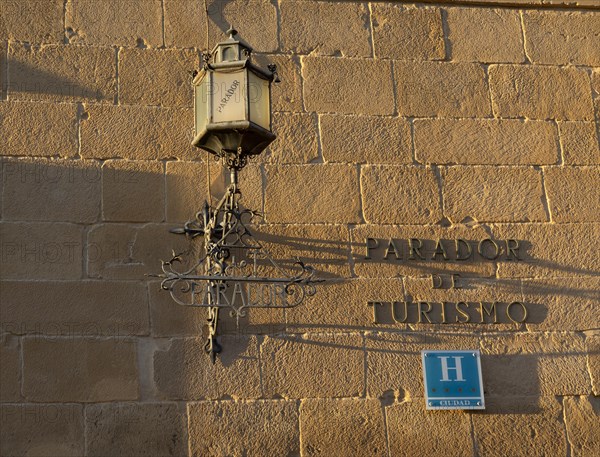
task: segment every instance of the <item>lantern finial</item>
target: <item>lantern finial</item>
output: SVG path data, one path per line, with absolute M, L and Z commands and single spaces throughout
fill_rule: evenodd
M 229 29 L 228 29 L 226 33 L 228 34 L 230 39 L 233 40 L 235 40 L 235 35 L 239 34 L 238 33 L 238 31 L 231 25 Z

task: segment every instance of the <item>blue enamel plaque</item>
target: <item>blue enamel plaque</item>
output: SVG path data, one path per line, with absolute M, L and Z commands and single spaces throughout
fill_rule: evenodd
M 423 350 L 422 356 L 426 409 L 430 410 L 441 409 L 485 409 L 484 397 L 480 358 L 480 352 L 476 350 L 444 351 L 431 351 Z

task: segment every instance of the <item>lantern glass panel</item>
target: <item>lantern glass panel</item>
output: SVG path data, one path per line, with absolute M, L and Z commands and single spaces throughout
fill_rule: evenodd
M 212 122 L 216 123 L 225 122 L 246 120 L 246 106 L 245 71 L 242 69 L 237 71 L 227 72 L 213 72 L 212 97 Z
M 205 74 L 204 77 L 199 84 L 194 87 L 195 95 L 195 132 L 198 134 L 205 130 L 208 122 L 208 112 L 209 108 L 208 104 L 209 90 L 209 83 L 210 79 L 209 74 Z
M 248 84 L 250 111 L 250 121 L 251 121 L 267 130 L 270 130 L 270 83 L 269 81 L 258 76 L 251 71 L 249 71 L 249 86 Z

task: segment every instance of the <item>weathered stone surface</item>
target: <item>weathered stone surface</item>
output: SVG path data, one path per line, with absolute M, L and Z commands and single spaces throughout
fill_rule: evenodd
M 0 100 L 5 101 L 8 82 L 7 75 L 8 71 L 7 64 L 7 52 L 8 44 L 0 40 Z
M 172 403 L 155 403 L 145 404 L 123 403 L 89 405 L 85 411 L 87 455 L 91 457 L 120 456 L 126 457 L 143 456 L 152 456 L 159 457 L 187 455 L 187 417 L 185 407 Z
M 378 323 L 374 323 L 374 312 L 372 302 L 381 301 L 389 302 L 402 300 L 404 295 L 402 279 L 396 279 L 353 279 L 342 281 L 329 281 L 323 284 L 318 284 L 316 295 L 306 298 L 304 303 L 300 306 L 286 311 L 287 331 L 294 333 L 309 333 L 339 331 L 355 331 L 371 329 L 376 330 L 385 326 L 393 328 L 405 328 L 407 325 L 395 323 L 392 319 L 391 311 L 387 312 L 376 309 Z
M 7 102 L 0 103 L 0 136 L 3 140 L 0 149 L 0 155 L 23 156 L 52 156 L 71 157 L 76 155 L 78 151 L 77 112 L 77 105 L 21 102 Z M 38 139 L 44 138 L 43 143 Z
M 207 332 L 206 325 L 207 309 L 190 306 L 183 306 L 174 301 L 170 293 L 161 289 L 159 283 L 149 283 L 150 307 L 152 326 L 152 335 L 162 337 L 192 337 L 205 336 Z M 229 316 L 227 308 L 219 314 L 219 335 L 239 335 L 281 333 L 285 328 L 285 322 L 284 309 L 265 309 L 253 308 L 244 316 L 239 318 L 239 327 L 235 317 Z
M 595 396 L 600 395 L 600 334 L 597 332 L 594 333 L 586 337 L 587 364 L 592 384 L 592 389 Z
M 207 311 L 201 308 L 189 306 L 184 306 L 180 305 L 174 301 L 169 292 L 161 289 L 160 282 L 153 282 L 148 285 L 149 291 L 150 309 L 152 325 L 152 335 L 161 337 L 164 336 L 198 336 L 202 334 L 203 327 L 206 325 Z
M 401 115 L 423 117 L 435 116 L 460 117 L 485 117 L 491 115 L 491 109 L 485 72 L 482 65 L 469 63 L 429 62 L 394 62 L 394 73 L 397 90 L 397 97 L 398 111 Z
M 491 237 L 482 226 L 471 227 L 464 225 L 455 225 L 451 227 L 410 225 L 401 226 L 360 225 L 352 229 L 351 233 L 352 247 L 352 258 L 354 273 L 360 277 L 372 277 L 421 276 L 431 274 L 465 273 L 471 276 L 493 276 L 495 272 L 495 264 L 476 254 L 479 241 Z M 472 251 L 467 260 L 457 260 L 455 240 L 461 238 L 470 244 Z M 436 249 L 437 240 L 444 240 L 449 257 L 449 261 L 441 261 L 439 254 L 434 261 L 433 256 Z M 410 239 L 420 239 L 423 245 L 420 251 L 425 259 L 419 259 L 416 253 L 411 260 L 410 245 Z M 366 242 L 367 238 L 374 238 L 379 246 L 370 250 L 367 259 Z M 394 251 L 394 246 L 390 246 L 389 239 L 393 239 L 400 258 L 396 259 Z M 459 244 L 460 256 L 466 257 L 465 248 Z M 414 241 L 414 246 L 418 246 L 418 242 Z M 386 259 L 387 250 L 391 249 Z M 370 242 L 370 246 L 374 246 L 374 242 Z
M 21 395 L 21 368 L 20 345 L 18 338 L 3 334 L 0 338 L 0 363 L 2 367 L 0 374 L 0 402 L 16 402 L 20 401 Z M 4 312 L 2 311 L 2 319 L 1 328 L 2 332 L 9 332 Z M 3 414 L 1 423 L 5 423 L 5 417 Z M 5 302 L 3 298 L 2 305 Z
M 600 167 L 589 168 L 569 167 L 550 167 L 544 170 L 545 184 L 553 221 L 558 222 L 600 222 Z
M 2 196 L 2 217 L 8 220 L 29 220 L 64 221 L 84 223 L 94 222 L 98 219 L 100 211 L 100 190 L 101 176 L 99 164 L 95 161 L 81 160 L 48 160 L 39 158 L 34 160 L 24 160 L 6 159 L 0 162 L 2 173 L 0 181 L 4 185 Z
M 299 260 L 305 264 L 313 267 L 316 271 L 316 277 L 330 279 L 350 276 L 349 263 L 350 248 L 348 228 L 341 225 L 261 225 L 250 229 L 253 235 L 277 262 L 281 266 L 286 269 L 297 270 L 294 264 Z M 276 273 L 277 277 L 281 273 Z
M 80 405 L 34 404 L 26 405 L 0 405 L 0 415 L 2 419 L 2 440 L 0 440 L 0 454 L 8 456 L 44 456 L 79 457 L 84 455 L 84 440 L 83 407 Z
M 190 248 L 189 243 L 183 236 L 169 233 L 174 224 L 147 224 L 142 226 L 125 224 L 103 224 L 95 226 L 88 231 L 87 244 L 87 268 L 89 277 L 108 279 L 132 279 L 139 280 L 144 279 L 146 275 L 161 273 L 161 260 L 167 261 L 171 259 L 173 250 L 178 253 L 184 252 Z M 185 261 L 178 266 L 183 267 L 189 265 Z
M 323 157 L 326 162 L 369 163 L 373 164 L 382 163 L 405 164 L 412 163 L 412 145 L 410 124 L 407 120 L 400 118 L 387 118 L 371 116 L 357 116 L 321 115 L 320 120 L 321 137 L 323 152 Z
M 262 365 L 262 379 L 265 397 L 301 398 L 312 397 L 348 397 L 357 396 L 363 392 L 364 362 L 363 337 L 359 334 L 306 334 L 296 336 L 290 335 L 266 336 L 260 348 L 260 354 Z
M 278 113 L 274 113 L 272 121 L 273 130 L 277 137 L 276 141 L 271 144 L 267 152 L 267 161 L 275 163 L 308 163 L 319 157 L 319 130 L 317 117 L 313 114 Z
M 207 175 L 207 162 L 170 161 L 166 163 L 166 209 L 168 221 L 185 222 L 189 220 L 202 208 L 207 197 L 207 179 L 210 175 L 210 188 L 212 198 L 218 200 L 223 194 L 227 186 L 225 181 L 227 173 L 220 163 L 209 159 L 208 167 L 211 167 Z M 244 198 L 247 191 L 244 187 Z M 250 164 L 247 169 L 253 168 Z M 241 175 L 245 175 L 246 170 Z
M 350 455 L 361 456 L 388 456 L 385 432 L 385 427 L 382 406 L 378 400 L 360 399 L 306 399 L 301 402 L 300 409 L 300 428 L 302 435 L 302 454 L 309 456 L 317 455 L 338 456 L 342 457 Z
M 265 218 L 270 223 L 351 223 L 360 221 L 360 205 L 358 183 L 358 170 L 354 166 L 338 164 L 312 164 L 310 165 L 266 165 Z
M 245 167 L 243 171 L 239 176 L 239 186 L 243 190 L 239 201 L 241 206 L 244 208 L 259 212 L 261 214 L 254 216 L 254 222 L 263 221 L 264 209 L 264 174 L 262 166 L 257 164 L 250 164 Z M 219 173 L 225 176 L 226 184 L 229 179 L 227 170 L 219 164 Z M 219 174 L 210 174 L 216 176 L 210 189 L 218 189 Z M 224 190 L 218 198 L 213 201 L 214 204 L 219 201 L 224 192 Z M 218 183 L 215 185 L 215 180 Z
M 301 66 L 299 57 L 291 55 L 253 54 L 253 58 L 255 63 L 263 68 L 267 68 L 268 63 L 277 65 L 277 71 L 281 79 L 280 83 L 272 84 L 271 89 L 271 102 L 273 111 L 290 111 L 299 112 L 303 111 Z
M 143 222 L 150 221 L 163 221 L 165 217 L 165 189 L 164 164 L 159 162 L 137 161 L 109 160 L 102 165 L 102 215 L 104 220 L 115 221 Z
M 359 3 L 336 2 L 332 3 L 290 0 L 285 0 L 280 3 L 281 25 L 281 46 L 283 51 L 298 54 L 315 54 L 372 57 L 368 5 Z
M 445 164 L 493 165 L 557 164 L 560 156 L 556 126 L 549 122 L 516 120 L 425 119 L 414 121 L 415 143 L 415 154 L 417 161 L 424 163 Z
M 435 173 L 431 168 L 426 168 L 410 166 L 367 166 L 362 167 L 361 174 L 362 203 L 364 218 L 367 223 L 380 224 L 424 224 L 438 222 L 442 217 L 440 197 L 438 183 Z
M 268 401 L 261 400 L 250 402 L 235 402 L 229 401 L 192 403 L 188 405 L 190 447 L 191 455 L 240 455 L 255 456 L 264 455 L 285 456 L 299 455 L 300 442 L 297 406 L 297 402 L 280 400 Z
M 573 455 L 591 457 L 600 454 L 600 397 L 565 397 L 563 404 L 565 412 L 565 420 L 570 447 Z
M 278 39 L 278 22 L 276 6 L 269 0 L 233 0 L 224 2 L 220 0 L 207 0 L 207 6 L 209 21 L 209 43 L 213 45 L 226 40 L 228 36 L 227 31 L 233 24 L 243 40 L 248 43 L 258 52 L 270 52 L 277 51 L 279 46 Z
M 382 398 L 392 396 L 398 399 L 421 397 L 424 391 L 421 361 L 421 350 L 426 349 L 432 350 L 439 349 L 450 350 L 455 349 L 459 350 L 479 349 L 481 336 L 477 336 L 461 334 L 439 334 L 431 332 L 409 332 L 395 333 L 370 333 L 366 334 L 367 370 L 366 380 L 367 384 L 367 397 Z
M 126 282 L 74 281 L 2 281 L 0 293 L 0 305 L 4 329 L 12 333 L 21 334 L 38 333 L 48 335 L 76 335 L 114 337 L 125 337 L 149 333 L 148 299 L 144 285 L 140 283 Z
M 38 337 L 23 338 L 23 357 L 24 361 L 23 392 L 26 399 L 31 401 L 70 402 L 94 402 L 124 400 L 134 400 L 138 398 L 138 380 L 135 343 L 119 339 L 46 339 Z
M 550 277 L 592 275 L 600 274 L 600 265 L 598 265 L 596 251 L 592 248 L 600 235 L 600 224 L 520 224 L 516 225 L 504 224 L 499 224 L 492 227 L 492 234 L 499 239 L 517 239 L 521 247 L 520 252 L 522 262 L 518 262 L 502 259 L 498 260 L 498 277 Z
M 594 102 L 594 106 L 596 115 L 596 117 L 600 117 L 600 69 L 593 70 L 591 75 L 592 85 L 592 94 Z M 597 126 L 597 132 L 600 139 L 600 127 Z
M 525 329 L 521 321 L 534 322 L 534 317 L 527 314 L 519 304 L 510 306 L 514 302 L 524 303 L 520 280 L 477 279 L 460 276 L 454 278 L 455 289 L 450 288 L 454 280 L 449 274 L 435 278 L 437 288 L 433 288 L 434 279 L 430 277 L 420 278 L 404 277 L 406 309 L 401 304 L 394 306 L 398 320 L 406 319 L 413 330 L 437 330 L 463 332 L 494 332 Z M 386 304 L 384 310 L 391 315 L 390 305 Z M 428 304 L 419 305 L 420 301 Z M 529 303 L 525 309 L 530 310 Z
M 485 374 L 484 379 L 486 395 L 499 397 L 514 396 L 572 395 L 583 395 L 591 393 L 590 382 L 586 367 L 586 354 L 583 334 L 575 333 L 554 332 L 556 333 L 520 333 L 512 335 L 487 335 L 482 342 L 482 370 Z
M 158 0 L 134 1 L 104 0 L 102 8 L 99 8 L 97 0 L 68 0 L 66 7 L 66 16 L 65 21 L 67 36 L 71 43 L 81 43 L 98 45 L 143 46 L 163 46 L 162 1 Z
M 548 217 L 542 201 L 543 197 L 542 178 L 540 171 L 532 168 L 519 167 L 509 168 L 500 168 L 488 166 L 479 167 L 447 167 L 442 174 L 444 206 L 444 212 L 449 219 L 456 223 L 470 218 L 480 222 L 524 222 L 547 221 Z
M 191 145 L 192 138 L 193 110 L 189 109 L 125 106 L 104 106 L 97 105 L 86 107 L 85 120 L 81 126 L 81 153 L 82 157 L 103 159 L 116 158 L 141 159 L 148 160 L 166 158 L 195 158 L 198 154 Z
M 528 323 L 528 329 L 532 331 L 550 330 L 557 329 L 561 331 L 579 331 L 597 328 L 600 317 L 600 278 L 586 278 L 535 279 L 523 281 L 523 289 L 525 301 L 529 314 Z
M 532 62 L 563 65 L 570 64 L 576 64 L 592 66 L 600 66 L 600 14 L 596 12 L 568 12 L 528 10 L 522 13 L 527 55 Z
M 512 0 L 509 2 L 505 2 L 508 3 L 518 5 L 531 5 L 533 4 L 541 6 L 550 5 L 558 5 L 575 7 L 584 6 L 595 6 L 595 0 L 576 0 L 572 2 L 568 0 Z M 469 2 L 478 3 L 482 3 L 478 0 L 466 0 L 465 4 Z
M 473 414 L 474 441 L 480 455 L 493 456 L 522 455 L 525 449 L 528 456 L 566 455 L 567 451 L 567 444 L 564 424 L 562 420 L 562 409 L 558 400 L 552 397 L 543 397 L 538 400 L 529 398 L 513 397 L 512 398 L 486 399 L 486 414 Z M 531 404 L 532 400 L 536 401 L 536 405 Z
M 559 122 L 559 127 L 561 143 L 562 147 L 564 164 L 571 165 L 600 165 L 600 146 L 595 123 L 591 122 Z
M 7 39 L 13 41 L 24 41 L 32 43 L 62 43 L 64 35 L 63 20 L 64 0 L 1 0 L 0 5 L 0 39 Z M 44 20 L 39 21 L 40 10 L 43 10 Z
M 65 101 L 92 101 L 108 103 L 113 103 L 117 92 L 115 54 L 114 49 L 76 46 L 53 45 L 45 46 L 33 46 L 26 44 L 12 43 L 9 48 L 9 74 L 10 84 L 8 88 L 9 98 L 14 99 Z
M 431 412 L 425 410 L 425 401 L 421 398 L 414 398 L 413 400 L 392 405 L 386 408 L 390 453 L 395 456 L 406 456 L 416 457 L 428 455 L 438 455 L 462 457 L 473 453 L 469 416 L 457 411 L 439 411 Z
M 193 103 L 192 88 L 190 81 L 190 68 L 199 69 L 199 55 L 197 51 L 191 50 L 158 50 L 134 48 L 130 49 L 120 49 L 119 56 L 119 99 L 121 103 L 136 105 L 153 105 L 187 107 L 191 107 Z M 149 69 L 151 69 L 153 81 L 148 80 Z
M 1 251 L 0 262 L 0 271 L 2 271 L 2 279 L 79 279 L 82 274 L 82 239 L 83 227 L 75 224 L 59 223 L 36 223 L 2 222 L 0 226 Z
M 577 68 L 560 68 L 556 67 L 523 65 L 519 66 L 505 65 L 494 65 L 489 68 L 490 87 L 492 94 L 492 102 L 495 115 L 503 117 L 523 117 L 537 119 L 577 120 L 592 120 L 594 116 L 591 95 L 589 77 L 585 70 Z
M 374 3 L 372 7 L 372 16 L 375 56 L 379 58 L 389 58 L 403 60 L 436 60 L 445 58 L 445 49 L 441 14 L 439 8 L 416 8 L 390 4 L 380 4 Z
M 518 11 L 509 9 L 475 8 L 448 8 L 446 11 L 448 27 L 448 39 L 451 44 L 451 59 L 461 61 L 492 62 L 513 62 L 520 63 L 525 60 L 520 16 Z
M 207 14 L 203 2 L 199 2 L 195 0 L 164 0 L 164 13 L 165 45 L 168 47 L 208 49 L 208 43 L 206 43 L 207 30 Z
M 262 394 L 257 337 L 253 336 L 223 336 L 217 338 L 223 349 L 217 359 L 215 364 L 211 364 L 204 348 L 206 340 L 198 338 L 174 339 L 165 350 L 158 350 L 154 355 L 154 376 L 159 398 L 173 400 L 193 400 L 231 398 L 237 399 L 260 398 Z
M 325 113 L 329 112 L 345 114 L 378 114 L 385 115 L 394 113 L 394 96 L 391 75 L 391 66 L 389 62 L 367 59 L 355 60 L 349 59 L 318 57 L 307 57 L 302 59 L 302 73 L 304 80 L 304 99 L 307 110 Z

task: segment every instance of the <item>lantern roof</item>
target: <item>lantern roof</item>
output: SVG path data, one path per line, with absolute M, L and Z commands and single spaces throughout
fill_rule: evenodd
M 201 81 L 208 70 L 230 69 L 243 68 L 249 68 L 256 74 L 264 79 L 278 83 L 279 81 L 275 66 L 269 65 L 269 69 L 264 69 L 252 63 L 250 59 L 253 48 L 238 36 L 238 32 L 232 27 L 226 32 L 230 35 L 227 39 L 217 44 L 210 53 L 205 53 L 204 58 L 204 68 L 196 74 L 193 80 L 193 84 L 196 85 Z
M 249 59 L 253 50 L 251 46 L 243 41 L 242 39 L 237 37 L 238 31 L 231 27 L 227 31 L 229 37 L 224 41 L 218 43 L 214 48 L 211 54 L 212 55 L 213 63 L 217 64 L 219 63 L 245 60 Z

